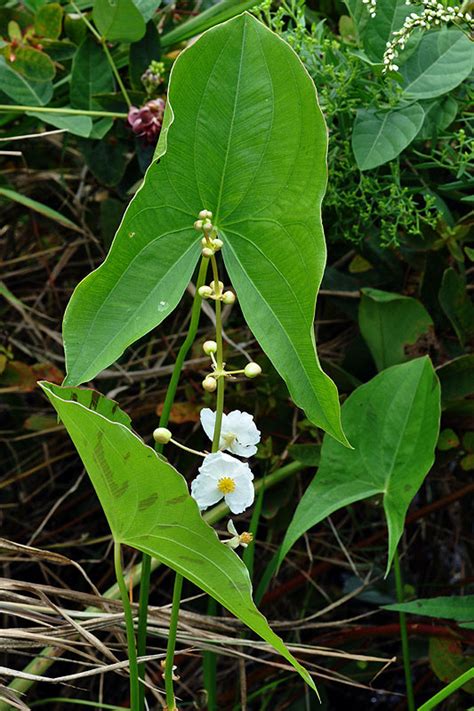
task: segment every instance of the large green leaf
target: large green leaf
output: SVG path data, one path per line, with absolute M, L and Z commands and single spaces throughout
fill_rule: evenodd
M 145 21 L 141 13 L 132 0 L 95 0 L 93 10 L 93 20 L 102 36 L 110 41 L 135 42 L 141 39 L 145 33 Z
M 405 516 L 409 505 L 434 461 L 434 451 L 438 437 L 440 414 L 440 388 L 430 360 L 424 357 L 387 369 L 351 394 L 342 407 L 343 426 L 355 449 L 351 450 L 325 435 L 322 447 L 319 470 L 298 505 L 285 537 L 280 554 L 280 561 L 297 539 L 309 529 L 335 511 L 354 502 L 377 495 L 382 495 L 389 536 L 387 572 L 403 530 Z
M 254 605 L 251 594 L 251 585 L 247 569 L 238 555 L 219 540 L 215 532 L 203 519 L 183 477 L 130 429 L 127 416 L 118 409 L 115 403 L 94 392 L 64 388 L 42 381 L 41 386 L 58 413 L 77 449 L 97 493 L 115 540 L 155 557 L 211 595 L 290 662 L 306 682 L 315 690 L 314 684 L 308 672 L 297 662 Z
M 418 100 L 434 98 L 452 90 L 468 77 L 472 71 L 474 58 L 474 44 L 462 30 L 455 28 L 427 33 L 422 39 L 416 51 L 407 61 L 401 70 L 404 80 L 403 88 L 405 94 Z
M 251 329 L 286 382 L 294 400 L 316 424 L 344 442 L 336 387 L 320 368 L 315 349 L 313 321 L 317 291 L 325 264 L 326 252 L 319 210 L 326 183 L 326 131 L 313 84 L 293 50 L 257 20 L 246 14 L 208 31 L 180 56 L 173 67 L 167 112 L 155 163 L 149 168 L 143 186 L 129 206 L 105 263 L 78 286 L 67 309 L 64 326 L 68 384 L 78 384 L 90 379 L 120 356 L 125 348 L 157 325 L 175 308 L 189 281 L 200 255 L 200 236 L 192 228 L 197 214 L 202 208 L 211 209 L 223 241 L 223 258 Z
M 94 95 L 114 91 L 114 80 L 112 71 L 102 48 L 89 34 L 75 53 L 72 68 L 70 86 L 70 99 L 72 107 L 89 110 L 100 110 L 100 105 L 94 100 Z
M 384 111 L 376 109 L 358 109 L 352 135 L 352 146 L 358 167 L 362 171 L 371 169 L 383 164 L 395 158 L 411 143 L 418 133 L 423 123 L 424 113 L 422 106 L 416 103 L 400 109 Z
M 51 81 L 43 82 L 32 81 L 13 70 L 8 64 L 4 57 L 0 55 L 0 83 L 1 91 L 16 103 L 32 106 L 44 106 L 49 102 L 53 94 L 53 86 Z
M 359 310 L 359 324 L 362 335 L 370 350 L 379 371 L 388 367 L 409 360 L 406 347 L 414 345 L 421 336 L 428 333 L 433 326 L 432 319 L 422 304 L 414 298 L 370 288 L 364 288 L 362 292 Z

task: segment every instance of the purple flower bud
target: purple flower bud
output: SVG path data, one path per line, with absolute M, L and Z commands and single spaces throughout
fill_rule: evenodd
M 128 122 L 131 127 L 134 134 L 143 138 L 150 144 L 155 144 L 161 130 L 165 106 L 165 100 L 158 98 L 147 102 L 143 107 L 139 108 L 131 106 L 128 115 Z

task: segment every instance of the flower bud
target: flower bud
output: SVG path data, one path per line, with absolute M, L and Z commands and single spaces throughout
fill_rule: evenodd
M 222 240 L 218 238 L 217 238 L 213 240 L 212 244 L 215 251 L 220 250 L 224 244 Z
M 202 385 L 204 389 L 208 392 L 213 392 L 215 391 L 217 387 L 217 382 L 216 380 L 213 376 L 209 375 L 202 381 Z
M 203 220 L 212 218 L 213 214 L 211 211 L 204 209 L 199 212 L 198 217 Z
M 210 286 L 204 285 L 200 287 L 199 286 L 198 292 L 199 296 L 204 299 L 206 299 L 210 297 L 213 293 L 213 289 Z
M 250 378 L 254 378 L 260 375 L 262 371 L 261 367 L 256 363 L 255 362 L 251 362 L 246 365 L 246 366 L 244 370 L 244 373 L 246 377 Z
M 209 340 L 204 342 L 203 346 L 203 350 L 205 354 L 210 355 L 216 353 L 217 349 L 217 344 L 214 340 Z
M 234 304 L 236 300 L 236 296 L 231 290 L 224 292 L 222 296 L 222 300 L 224 304 Z
M 197 231 L 201 231 L 203 227 L 203 221 L 201 220 L 196 220 L 193 225 L 195 230 Z
M 210 248 L 206 247 L 205 246 L 202 250 L 202 256 L 206 258 L 209 258 L 213 256 L 214 254 L 214 250 Z
M 172 437 L 172 434 L 170 430 L 164 427 L 159 427 L 153 431 L 153 436 L 154 440 L 158 443 L 163 444 L 168 444 Z
M 214 292 L 217 291 L 215 281 L 214 280 L 210 282 L 210 286 Z M 224 286 L 223 282 L 219 281 L 218 284 L 219 291 L 222 291 Z

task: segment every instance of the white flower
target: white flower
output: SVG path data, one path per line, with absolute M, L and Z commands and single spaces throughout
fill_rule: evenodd
M 260 443 L 260 432 L 257 428 L 252 416 L 248 413 L 235 410 L 227 414 L 223 414 L 221 428 L 221 432 L 219 445 L 219 449 L 227 450 L 239 456 L 245 457 L 249 457 L 255 454 L 257 450 L 256 444 Z M 215 427 L 216 413 L 208 408 L 203 408 L 200 413 L 201 423 L 205 432 L 212 442 Z
M 236 529 L 232 519 L 229 519 L 227 526 L 227 530 L 233 537 L 222 542 L 230 547 L 230 548 L 235 549 L 239 547 L 239 545 L 245 548 L 253 541 L 253 534 L 249 532 L 243 532 L 239 534 Z
M 231 456 L 222 452 L 216 452 L 206 456 L 199 470 L 199 474 L 193 481 L 191 485 L 191 495 L 196 501 L 200 509 L 203 510 L 223 499 L 233 513 L 238 514 L 246 510 L 254 501 L 253 475 L 247 463 L 242 462 Z

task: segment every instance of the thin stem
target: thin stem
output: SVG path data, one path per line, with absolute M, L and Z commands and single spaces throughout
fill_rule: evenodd
M 415 700 L 412 680 L 409 643 L 406 619 L 406 614 L 403 612 L 399 612 L 400 629 L 401 637 L 403 660 L 406 688 L 408 711 L 415 711 Z M 404 603 L 404 594 L 402 577 L 398 549 L 396 549 L 394 557 L 394 569 L 396 588 L 397 602 Z
M 176 643 L 176 638 L 179 614 L 182 587 L 183 583 L 183 577 L 177 573 L 175 577 L 174 587 L 173 591 L 172 608 L 170 619 L 165 668 L 165 684 L 167 711 L 176 711 L 176 706 L 175 702 L 173 678 L 173 667 Z
M 442 702 L 446 698 L 452 694 L 458 689 L 474 678 L 474 667 L 471 668 L 452 681 L 445 687 L 423 704 L 423 705 L 419 707 L 418 711 L 430 711 Z
M 225 378 L 220 376 L 217 380 L 216 416 L 212 447 L 212 452 L 218 452 L 219 446 L 222 422 L 224 403 L 224 398 Z M 216 342 L 217 346 L 216 357 L 216 363 L 218 372 L 222 371 L 223 367 L 223 348 L 222 327 L 221 300 L 217 298 L 215 302 L 216 326 Z M 220 293 L 218 268 L 215 256 L 211 256 L 211 260 L 216 296 L 219 297 Z
M 19 111 L 31 111 L 37 113 L 72 115 L 113 118 L 118 118 L 127 119 L 127 113 L 90 110 L 74 109 L 66 107 L 42 107 L 23 105 L 6 105 L 0 104 L 0 111 L 4 112 Z
M 170 442 L 171 443 L 183 450 L 201 457 L 205 457 L 206 455 L 205 453 L 188 447 L 184 445 L 176 440 L 172 438 L 171 437 Z
M 159 422 L 159 427 L 167 427 L 171 411 L 184 362 L 197 334 L 201 310 L 202 299 L 199 294 L 199 289 L 206 281 L 209 259 L 202 259 L 200 266 L 196 283 L 196 289 L 191 312 L 191 316 L 188 333 L 178 352 L 173 371 L 167 390 L 165 400 Z M 145 656 L 146 652 L 147 626 L 151 560 L 150 556 L 143 554 L 141 571 L 138 628 L 138 657 Z M 139 690 L 140 701 L 139 710 L 144 709 L 145 686 L 141 684 Z M 139 662 L 139 678 L 144 681 L 145 675 L 145 662 Z M 157 444 L 155 448 L 160 454 L 163 449 L 163 444 Z
M 137 656 L 133 618 L 131 607 L 126 584 L 123 575 L 121 559 L 121 548 L 120 543 L 114 541 L 114 560 L 116 577 L 122 600 L 126 625 L 129 664 L 130 682 L 130 700 L 132 709 L 138 709 L 139 697 L 139 684 Z
M 106 39 L 102 37 L 101 39 L 101 43 L 113 73 L 116 79 L 125 101 L 126 101 L 128 107 L 132 107 L 132 103 L 129 96 L 116 65 L 106 43 Z

